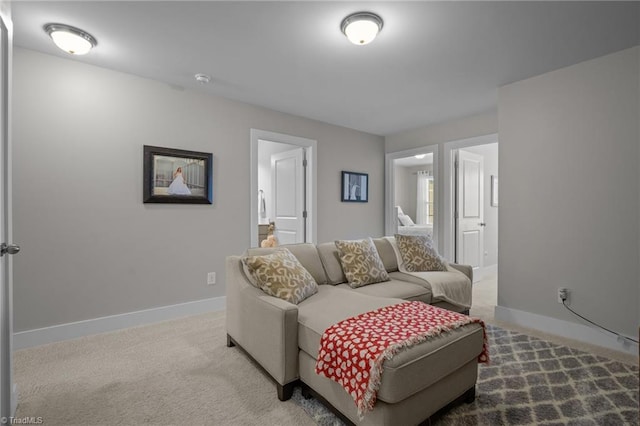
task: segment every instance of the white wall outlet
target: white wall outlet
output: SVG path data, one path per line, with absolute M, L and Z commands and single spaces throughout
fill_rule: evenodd
M 212 285 L 216 284 L 216 272 L 209 272 L 207 275 L 207 285 Z
M 568 300 L 568 293 L 569 293 L 568 289 L 564 288 L 558 288 L 557 299 L 559 304 L 562 304 L 563 302 Z

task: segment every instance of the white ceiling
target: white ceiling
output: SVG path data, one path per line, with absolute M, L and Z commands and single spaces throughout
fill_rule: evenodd
M 430 153 L 424 156 L 421 160 L 412 155 L 407 157 L 401 158 L 394 160 L 394 165 L 401 167 L 411 167 L 427 165 L 433 163 L 433 153 Z
M 98 38 L 98 46 L 87 55 L 76 60 L 321 121 L 382 135 L 495 109 L 499 86 L 633 46 L 640 43 L 640 2 L 311 2 L 123 1 L 96 2 L 86 1 L 56 2 L 17 1 L 12 3 L 15 45 L 59 56 L 68 56 L 56 48 L 42 29 L 45 23 L 55 22 L 78 26 Z M 378 38 L 366 46 L 352 46 L 340 32 L 339 26 L 345 15 L 362 10 L 378 13 L 384 20 L 384 27 Z M 213 79 L 210 85 L 200 85 L 192 76 L 197 73 L 210 74 Z

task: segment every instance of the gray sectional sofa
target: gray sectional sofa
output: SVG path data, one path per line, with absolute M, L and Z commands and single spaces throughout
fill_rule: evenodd
M 291 396 L 295 385 L 302 384 L 303 394 L 315 396 L 335 410 L 342 419 L 353 424 L 407 425 L 420 423 L 456 399 L 474 400 L 477 375 L 477 357 L 482 352 L 483 334 L 480 324 L 469 324 L 404 350 L 385 363 L 375 408 L 360 421 L 353 399 L 339 384 L 315 373 L 315 364 L 323 331 L 342 320 L 362 313 L 408 300 L 416 300 L 459 312 L 468 313 L 469 304 L 461 304 L 442 295 L 442 290 L 450 283 L 469 292 L 469 303 L 473 271 L 469 266 L 450 264 L 446 272 L 431 272 L 409 273 L 400 271 L 392 239 L 378 238 L 373 240 L 391 280 L 354 289 L 347 284 L 334 243 L 285 245 L 310 273 L 319 285 L 318 293 L 296 305 L 268 295 L 251 284 L 243 268 L 242 256 L 229 256 L 226 261 L 227 309 L 227 345 L 240 347 L 263 368 L 276 381 L 279 400 L 288 400 Z M 273 249 L 256 248 L 247 250 L 246 255 L 269 254 Z M 438 296 L 434 298 L 434 286 L 439 287 Z

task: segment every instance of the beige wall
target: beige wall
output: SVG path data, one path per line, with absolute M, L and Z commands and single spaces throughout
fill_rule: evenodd
M 23 251 L 15 259 L 15 331 L 19 331 L 225 295 L 224 256 L 241 252 L 250 244 L 249 144 L 251 127 L 318 140 L 318 241 L 383 234 L 384 138 L 174 87 L 162 83 L 17 48 L 14 60 L 14 234 Z M 214 205 L 154 205 L 142 203 L 142 145 L 154 145 L 210 152 L 214 155 Z M 369 172 L 370 186 L 369 203 L 340 203 L 340 170 Z M 206 286 L 206 272 L 218 272 L 218 285 Z
M 499 91 L 500 177 L 499 291 L 498 304 L 505 307 L 569 321 L 581 323 L 556 302 L 557 287 L 569 287 L 572 307 L 595 322 L 631 336 L 637 336 L 639 301 L 639 237 L 640 233 L 639 164 L 640 131 L 638 126 L 639 108 L 639 47 L 619 52 L 502 87 Z

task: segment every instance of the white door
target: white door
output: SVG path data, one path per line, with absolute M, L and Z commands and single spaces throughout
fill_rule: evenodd
M 10 148 L 9 112 L 10 108 L 10 77 L 11 39 L 11 22 L 4 16 L 0 16 L 0 289 L 0 417 L 6 418 L 14 415 L 17 401 L 13 391 L 12 360 L 13 316 L 12 276 L 10 255 L 19 252 L 19 247 L 10 243 L 12 239 L 11 215 Z
M 305 148 L 298 148 L 293 150 L 271 155 L 271 175 L 273 203 L 273 216 L 275 224 L 275 235 L 279 245 L 305 242 L 306 238 L 305 234 L 306 216 L 305 207 L 306 203 L 305 196 Z
M 459 150 L 457 160 L 456 186 L 457 190 L 456 205 L 456 263 L 471 265 L 473 269 L 474 282 L 480 279 L 483 265 L 484 229 L 485 224 L 483 218 L 484 205 L 483 170 L 483 156 Z

